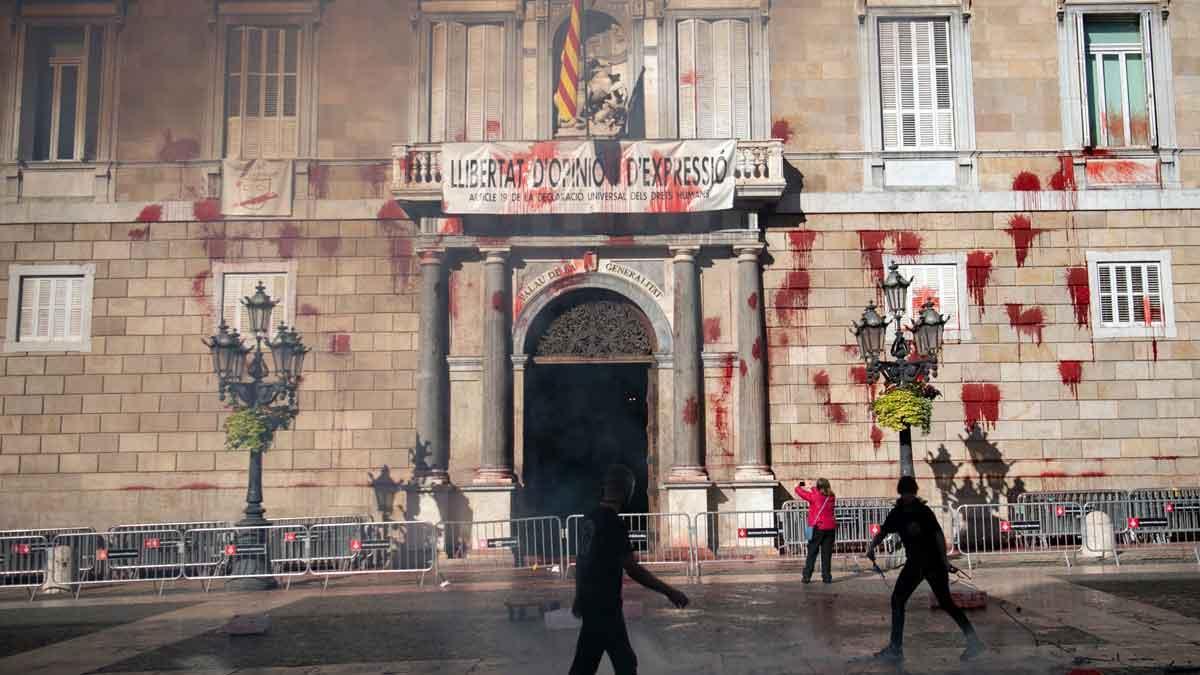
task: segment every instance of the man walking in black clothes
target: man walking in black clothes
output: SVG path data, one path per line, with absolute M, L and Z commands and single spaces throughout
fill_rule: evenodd
M 596 672 L 603 654 L 608 653 L 616 675 L 634 675 L 637 671 L 637 660 L 629 641 L 622 610 L 622 570 L 639 584 L 663 594 L 679 609 L 688 605 L 688 597 L 660 580 L 637 562 L 628 538 L 628 530 L 618 514 L 634 494 L 635 480 L 631 471 L 623 465 L 612 465 L 606 471 L 600 505 L 586 516 L 579 525 L 579 546 L 577 554 L 576 592 L 573 614 L 583 620 L 573 663 L 570 670 L 570 675 L 592 675 Z
M 903 638 L 906 603 L 923 579 L 927 581 L 941 606 L 956 622 L 966 638 L 967 646 L 960 658 L 966 660 L 981 654 L 985 648 L 963 611 L 954 604 L 949 588 L 949 574 L 959 572 L 948 560 L 944 534 L 934 514 L 924 501 L 917 498 L 918 484 L 912 476 L 903 476 L 896 487 L 900 497 L 870 544 L 867 555 L 868 559 L 875 563 L 875 550 L 886 536 L 894 533 L 900 536 L 905 550 L 906 561 L 896 582 L 891 600 L 892 625 L 890 645 L 876 654 L 876 658 L 897 662 L 903 659 Z

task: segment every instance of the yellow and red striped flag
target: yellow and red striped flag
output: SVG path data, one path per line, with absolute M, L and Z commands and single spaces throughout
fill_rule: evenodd
M 581 8 L 582 0 L 572 0 L 570 19 L 561 57 L 562 64 L 554 98 L 560 124 L 566 124 L 574 121 L 578 114 L 578 102 L 577 89 L 579 82 L 582 26 L 581 21 Z

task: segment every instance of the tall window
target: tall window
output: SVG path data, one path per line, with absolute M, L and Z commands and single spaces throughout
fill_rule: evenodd
M 285 272 L 269 272 L 265 273 L 222 273 L 222 318 L 227 324 L 231 331 L 235 329 L 243 335 L 251 335 L 248 312 L 241 301 L 245 297 L 254 295 L 259 282 L 263 283 L 266 293 L 278 303 L 272 312 L 270 332 L 281 322 L 290 323 L 292 315 L 290 307 L 287 284 L 289 275 Z
M 505 36 L 504 26 L 497 24 L 466 24 L 454 22 L 436 22 L 431 27 L 431 41 L 430 142 L 490 141 L 502 139 L 504 130 L 503 109 L 504 64 L 505 56 L 504 42 Z
M 955 141 L 949 24 L 948 18 L 935 19 L 888 19 L 878 21 L 879 75 L 884 150 L 953 150 Z
M 1134 15 L 1082 15 L 1084 81 L 1086 85 L 1088 128 L 1092 145 L 1104 147 L 1150 146 L 1154 144 L 1153 85 L 1150 42 L 1145 17 Z
M 297 155 L 298 137 L 298 74 L 301 33 L 298 27 L 266 27 L 237 26 L 230 28 L 226 59 L 226 156 L 245 158 L 292 158 Z
M 716 20 L 687 19 L 677 25 L 678 105 L 678 125 L 680 138 L 734 138 L 747 139 L 751 137 L 751 112 L 749 26 L 747 21 L 738 19 Z
M 23 159 L 37 161 L 82 161 L 95 158 L 99 117 L 103 40 L 104 30 L 97 26 L 49 27 L 34 26 L 28 29 L 24 65 L 23 106 L 20 155 Z

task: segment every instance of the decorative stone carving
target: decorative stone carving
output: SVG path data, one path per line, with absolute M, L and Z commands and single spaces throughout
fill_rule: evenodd
M 551 321 L 537 343 L 535 356 L 591 358 L 630 356 L 643 357 L 650 356 L 653 351 L 654 340 L 640 310 L 630 303 L 611 299 L 592 299 L 580 303 L 564 311 Z

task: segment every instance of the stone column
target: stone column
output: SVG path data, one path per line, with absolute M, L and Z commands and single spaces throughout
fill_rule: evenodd
M 484 265 L 485 300 L 483 311 L 482 396 L 482 436 L 480 465 L 474 482 L 478 484 L 511 484 L 513 480 L 513 382 L 511 354 L 511 276 L 508 263 L 509 250 L 486 250 Z
M 703 454 L 703 405 L 700 324 L 700 296 L 696 257 L 699 247 L 672 248 L 674 277 L 674 356 L 673 360 L 674 418 L 674 449 L 668 482 L 694 483 L 707 480 Z
M 419 253 L 421 276 L 420 321 L 418 340 L 419 360 L 417 378 L 418 399 L 416 425 L 417 441 L 413 459 L 414 477 L 428 485 L 448 484 L 449 438 L 449 376 L 446 358 L 448 346 L 448 300 L 446 278 L 445 253 L 439 250 L 426 250 Z
M 774 476 L 767 461 L 767 424 L 768 416 L 765 373 L 766 341 L 763 312 L 760 258 L 763 246 L 736 248 L 738 283 L 735 297 L 740 377 L 737 390 L 738 424 L 738 464 L 735 471 L 735 479 L 739 481 L 773 480 Z

